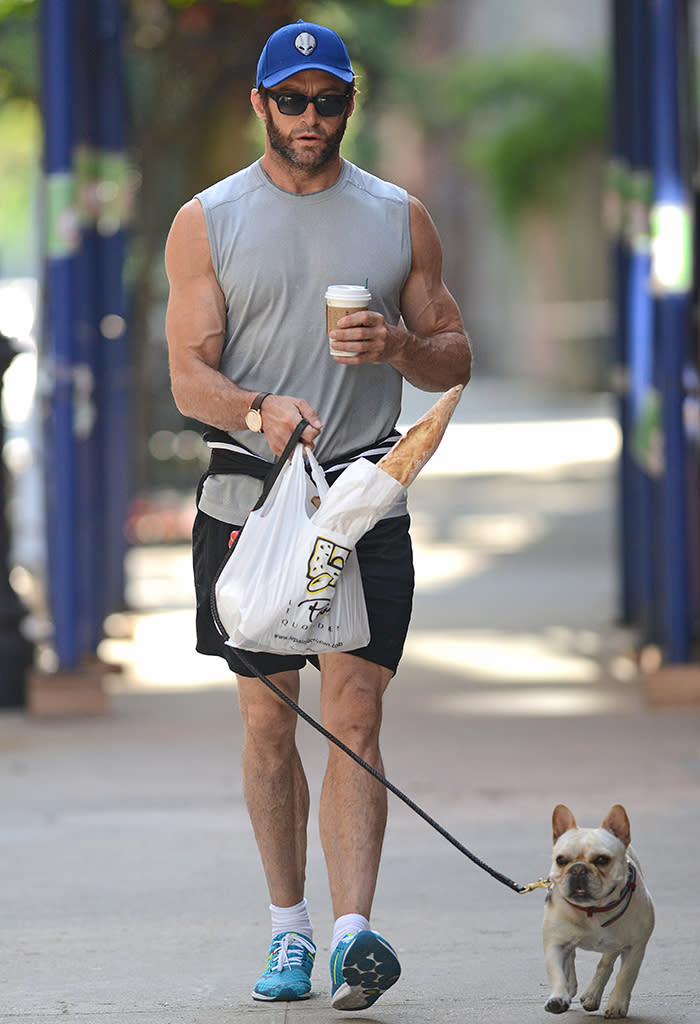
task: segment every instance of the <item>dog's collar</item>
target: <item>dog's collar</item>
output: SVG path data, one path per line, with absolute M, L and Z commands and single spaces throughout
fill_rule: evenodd
M 613 915 L 610 919 L 602 923 L 601 927 L 608 926 L 617 920 L 624 914 L 628 907 L 636 887 L 636 870 L 633 864 L 629 861 L 629 871 L 627 881 L 618 899 L 604 906 L 583 906 L 576 904 L 565 898 L 566 902 L 574 908 L 585 912 L 589 918 L 596 914 L 607 912 L 620 907 L 617 913 Z

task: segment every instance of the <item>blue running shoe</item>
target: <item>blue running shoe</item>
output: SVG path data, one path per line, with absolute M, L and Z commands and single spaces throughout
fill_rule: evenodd
M 345 937 L 336 948 L 331 957 L 331 1005 L 338 1010 L 356 1010 L 368 1008 L 399 979 L 401 969 L 396 953 L 389 943 L 374 931 L 367 930 Z
M 257 982 L 252 993 L 253 999 L 265 1001 L 291 1001 L 309 998 L 311 987 L 310 977 L 314 961 L 316 947 L 312 941 L 294 932 L 285 932 L 277 935 L 271 942 L 266 969 Z

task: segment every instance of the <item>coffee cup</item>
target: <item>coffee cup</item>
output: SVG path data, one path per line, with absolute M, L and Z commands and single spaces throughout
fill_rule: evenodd
M 367 309 L 371 298 L 371 292 L 365 287 L 358 285 L 329 285 L 325 294 L 326 306 L 326 322 L 328 334 L 336 328 L 340 319 L 352 313 Z M 331 356 L 344 356 L 351 355 L 348 351 L 334 348 L 334 342 L 329 338 Z

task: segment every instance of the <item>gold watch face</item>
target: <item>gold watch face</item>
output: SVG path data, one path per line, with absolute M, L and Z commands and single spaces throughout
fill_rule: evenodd
M 262 432 L 262 416 L 260 411 L 251 409 L 247 413 L 245 419 L 246 425 L 251 431 L 258 432 Z

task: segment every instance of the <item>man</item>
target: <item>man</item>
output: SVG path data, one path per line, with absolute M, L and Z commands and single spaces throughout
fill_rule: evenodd
M 296 716 L 258 680 L 214 630 L 209 603 L 211 584 L 231 537 L 261 493 L 261 478 L 303 417 L 309 422 L 302 435 L 331 476 L 353 457 L 379 458 L 395 443 L 403 377 L 424 390 L 441 391 L 470 379 L 471 352 L 458 309 L 443 281 L 441 245 L 429 215 L 418 201 L 340 158 L 339 147 L 354 106 L 354 74 L 344 42 L 330 29 L 301 21 L 272 33 L 261 54 L 250 102 L 266 129 L 265 152 L 259 161 L 202 192 L 180 208 L 165 247 L 170 289 L 167 322 L 173 396 L 181 412 L 208 425 L 213 462 L 200 487 L 193 539 L 199 652 L 224 656 L 236 675 L 245 735 L 242 763 L 244 791 L 269 890 L 273 933 L 267 968 L 252 990 L 255 1000 L 307 999 L 315 950 L 311 921 L 304 896 L 309 791 L 295 743 Z M 397 980 L 401 969 L 394 949 L 369 924 L 386 821 L 385 788 L 331 744 L 320 805 L 320 828 L 336 922 L 331 947 L 331 1005 L 340 1010 L 366 1009 Z M 323 725 L 381 772 L 379 737 L 383 696 L 400 660 L 411 611 L 414 578 L 405 498 L 357 544 L 372 635 L 367 649 L 319 655 Z M 344 317 L 331 337 L 343 356 L 330 356 L 324 318 L 324 292 L 329 283 L 367 283 L 372 294 L 370 309 Z M 246 654 L 255 667 L 296 700 L 304 657 Z

